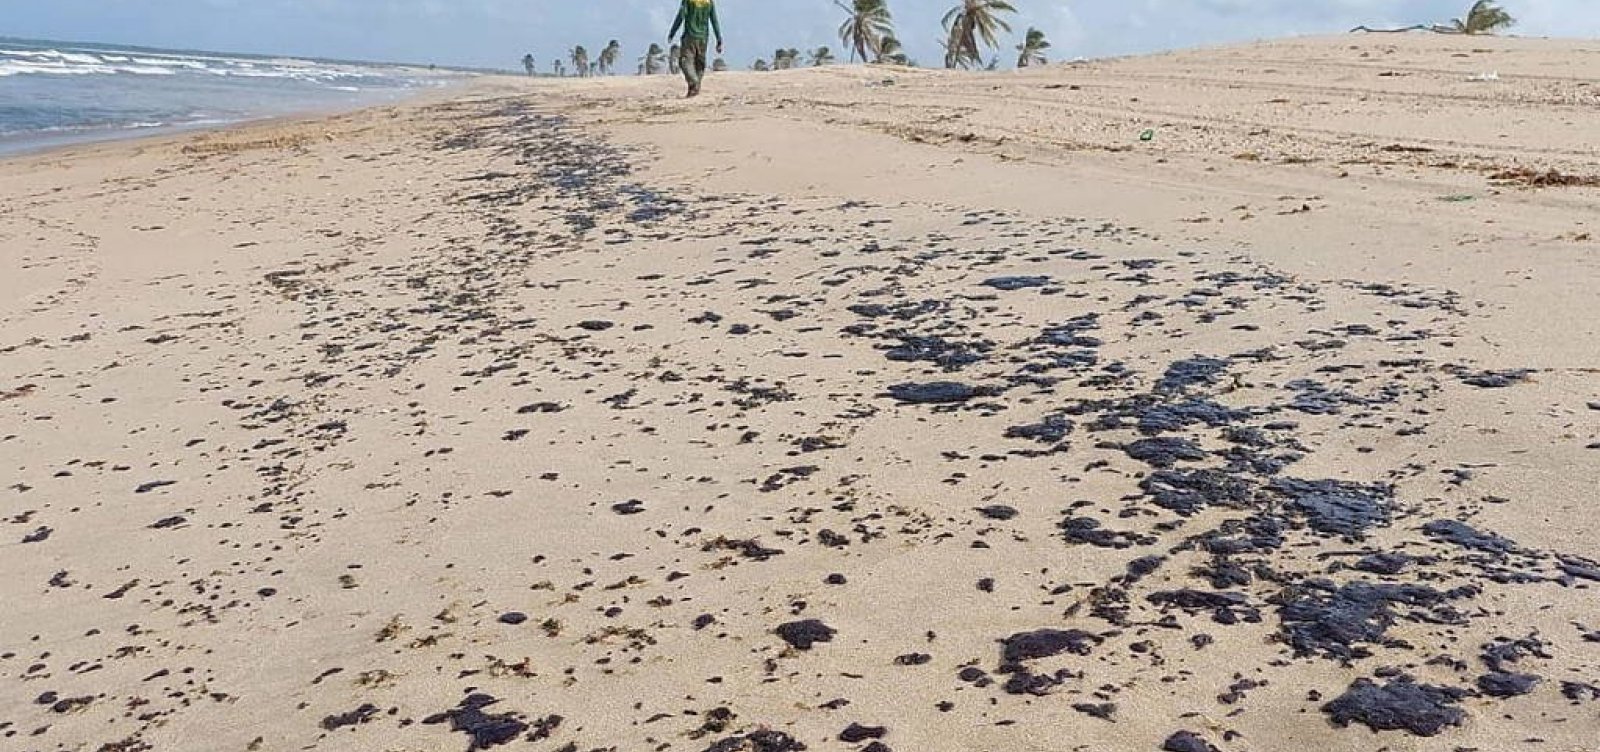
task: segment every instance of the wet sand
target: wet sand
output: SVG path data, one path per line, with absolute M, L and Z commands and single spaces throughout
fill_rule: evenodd
M 449 100 L 174 139 L 86 148 L 1 162 L 0 401 L 0 572 L 0 747 L 24 750 L 1063 750 L 1593 750 L 1600 732 L 1600 548 L 1592 519 L 1600 483 L 1600 259 L 1595 239 L 1600 45 L 1521 40 L 1356 37 L 1266 44 L 983 76 L 871 68 L 713 76 L 701 101 L 682 103 L 674 80 L 485 81 Z

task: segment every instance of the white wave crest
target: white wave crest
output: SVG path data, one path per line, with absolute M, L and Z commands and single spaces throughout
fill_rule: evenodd
M 29 74 L 48 75 L 85 75 L 115 72 L 108 66 L 100 65 L 71 67 L 54 63 L 32 63 L 20 61 L 0 61 L 0 77 Z
M 208 66 L 198 61 L 175 58 L 134 57 L 131 62 L 147 66 L 185 68 L 195 70 L 205 70 Z
M 24 75 L 60 76 L 112 75 L 167 76 L 181 74 L 263 79 L 293 80 L 343 91 L 355 91 L 375 88 L 425 86 L 430 82 L 403 75 L 401 71 L 312 61 L 295 58 L 255 59 L 110 50 L 56 49 L 13 49 L 0 47 L 0 77 Z
M 140 66 L 131 65 L 127 66 L 117 66 L 113 68 L 113 72 L 138 75 L 156 75 L 167 76 L 176 75 L 177 72 L 169 68 L 161 67 Z

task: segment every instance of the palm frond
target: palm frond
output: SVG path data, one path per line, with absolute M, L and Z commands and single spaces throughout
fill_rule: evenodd
M 1476 0 L 1465 17 L 1452 20 L 1448 27 L 1453 32 L 1467 35 L 1490 34 L 1515 26 L 1516 20 L 1493 0 Z

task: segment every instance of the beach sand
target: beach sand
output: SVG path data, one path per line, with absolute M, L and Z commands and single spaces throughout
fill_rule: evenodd
M 701 100 L 681 101 L 676 79 L 484 80 L 429 102 L 175 138 L 85 147 L 0 162 L 0 422 L 0 749 L 35 750 L 962 750 L 1596 750 L 1600 731 L 1600 295 L 1599 43 L 1354 35 L 1286 41 L 985 75 L 871 67 L 713 75 Z

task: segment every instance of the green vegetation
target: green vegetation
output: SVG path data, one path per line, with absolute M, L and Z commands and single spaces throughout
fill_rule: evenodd
M 1516 23 L 1515 19 L 1492 0 L 1477 0 L 1464 19 L 1454 19 L 1448 27 L 1456 33 L 1471 35 L 1493 34 L 1511 27 Z
M 892 16 L 885 0 L 853 0 L 853 4 L 847 5 L 841 0 L 835 0 L 836 5 L 847 12 L 847 18 L 839 30 L 840 39 L 850 52 L 850 60 L 866 62 L 881 58 L 885 39 L 893 40 Z
M 1045 50 L 1049 49 L 1051 46 L 1044 33 L 1036 28 L 1030 27 L 1027 31 L 1023 43 L 1016 47 L 1019 53 L 1016 65 L 1019 69 L 1035 65 L 1041 65 L 1046 63 Z
M 993 49 L 999 46 L 999 34 L 1011 32 L 1011 26 L 1001 15 L 1017 13 L 1015 9 L 1008 0 L 962 0 L 961 4 L 953 8 L 944 16 L 943 23 L 947 37 L 945 44 L 945 68 L 971 68 L 982 65 L 984 48 Z

